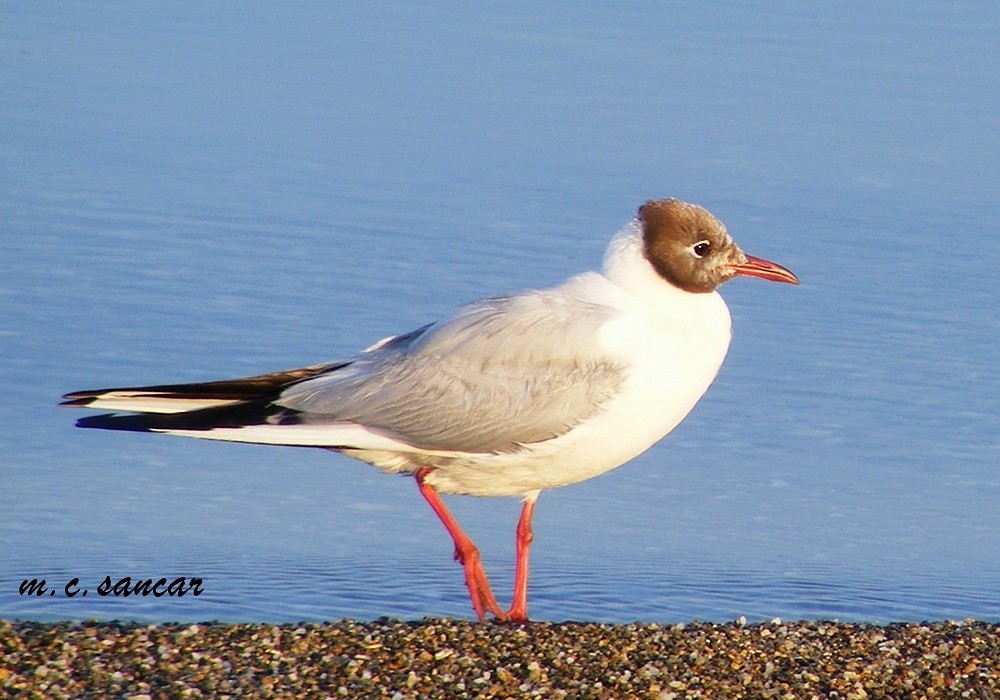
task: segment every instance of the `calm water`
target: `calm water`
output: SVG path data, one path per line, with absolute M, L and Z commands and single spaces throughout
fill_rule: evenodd
M 200 4 L 34 3 L 0 9 L 0 584 L 0 617 L 283 621 L 472 614 L 448 538 L 411 483 L 331 453 L 75 430 L 78 414 L 54 407 L 62 392 L 99 386 L 218 379 L 346 357 L 385 335 L 412 329 L 477 296 L 549 284 L 598 265 L 607 240 L 647 197 L 677 196 L 703 204 L 722 217 L 746 251 L 784 263 L 803 278 L 799 289 L 744 280 L 724 288 L 736 323 L 733 348 L 715 386 L 675 434 L 622 469 L 590 482 L 542 495 L 536 517 L 531 613 L 541 619 L 673 621 L 829 617 L 851 620 L 1000 618 L 1000 381 L 997 374 L 1000 163 L 1000 9 L 940 3 L 714 5 L 441 5 L 433 12 L 406 4 L 261 3 L 234 10 Z M 453 498 L 453 510 L 479 544 L 503 600 L 511 587 L 516 501 Z M 110 599 L 93 594 L 103 577 L 201 576 L 206 591 L 200 598 Z M 19 582 L 37 576 L 60 586 L 77 576 L 89 597 L 20 597 Z

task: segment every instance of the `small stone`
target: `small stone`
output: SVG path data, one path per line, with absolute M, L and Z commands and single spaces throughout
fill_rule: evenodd
M 887 689 L 899 690 L 900 697 L 1000 697 L 1000 624 L 983 622 L 905 623 L 882 626 L 828 621 L 747 623 L 743 618 L 727 624 L 619 625 L 580 623 L 535 623 L 516 627 L 442 619 L 414 623 L 383 619 L 370 623 L 339 621 L 313 625 L 211 624 L 48 623 L 0 621 L 0 696 L 54 698 L 93 697 L 367 697 L 436 698 L 460 696 L 561 698 L 592 697 L 682 698 L 687 697 L 849 698 L 894 697 Z

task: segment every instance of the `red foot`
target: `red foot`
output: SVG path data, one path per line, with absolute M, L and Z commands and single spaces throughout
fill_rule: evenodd
M 533 536 L 531 521 L 535 504 L 538 494 L 536 493 L 526 498 L 523 506 L 516 533 L 516 559 L 515 580 L 513 604 L 507 614 L 509 620 L 517 622 L 527 622 L 527 587 L 529 568 L 529 552 Z
M 498 604 L 493 594 L 487 577 L 482 565 L 478 549 L 461 528 L 433 487 L 425 482 L 426 476 L 431 472 L 431 468 L 421 468 L 415 475 L 419 490 L 442 522 L 452 537 L 455 548 L 454 557 L 463 566 L 466 583 L 475 612 L 480 621 L 484 621 L 487 610 L 500 620 L 505 621 L 509 618 Z

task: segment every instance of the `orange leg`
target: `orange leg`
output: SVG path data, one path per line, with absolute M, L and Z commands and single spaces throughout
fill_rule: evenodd
M 507 615 L 511 621 L 527 622 L 527 587 L 529 568 L 529 553 L 530 545 L 533 540 L 533 532 L 531 526 L 531 521 L 538 493 L 525 498 L 516 532 L 516 558 L 515 581 L 513 604 Z
M 482 565 L 478 549 L 461 528 L 433 487 L 425 482 L 425 478 L 432 470 L 428 468 L 421 468 L 415 475 L 419 490 L 447 529 L 453 540 L 455 548 L 454 557 L 464 568 L 466 582 L 474 609 L 480 621 L 484 621 L 486 610 L 501 620 L 507 620 L 507 615 L 499 606 L 492 592 L 485 572 Z

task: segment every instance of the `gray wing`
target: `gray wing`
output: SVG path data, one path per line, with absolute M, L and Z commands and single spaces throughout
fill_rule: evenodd
M 384 341 L 347 366 L 291 386 L 282 393 L 276 404 L 301 412 L 299 420 L 307 422 L 351 421 L 422 449 L 479 452 L 515 451 L 520 445 L 555 438 L 596 413 L 620 386 L 623 368 L 592 349 L 598 329 L 615 311 L 552 291 L 486 299 L 467 306 L 445 321 Z

